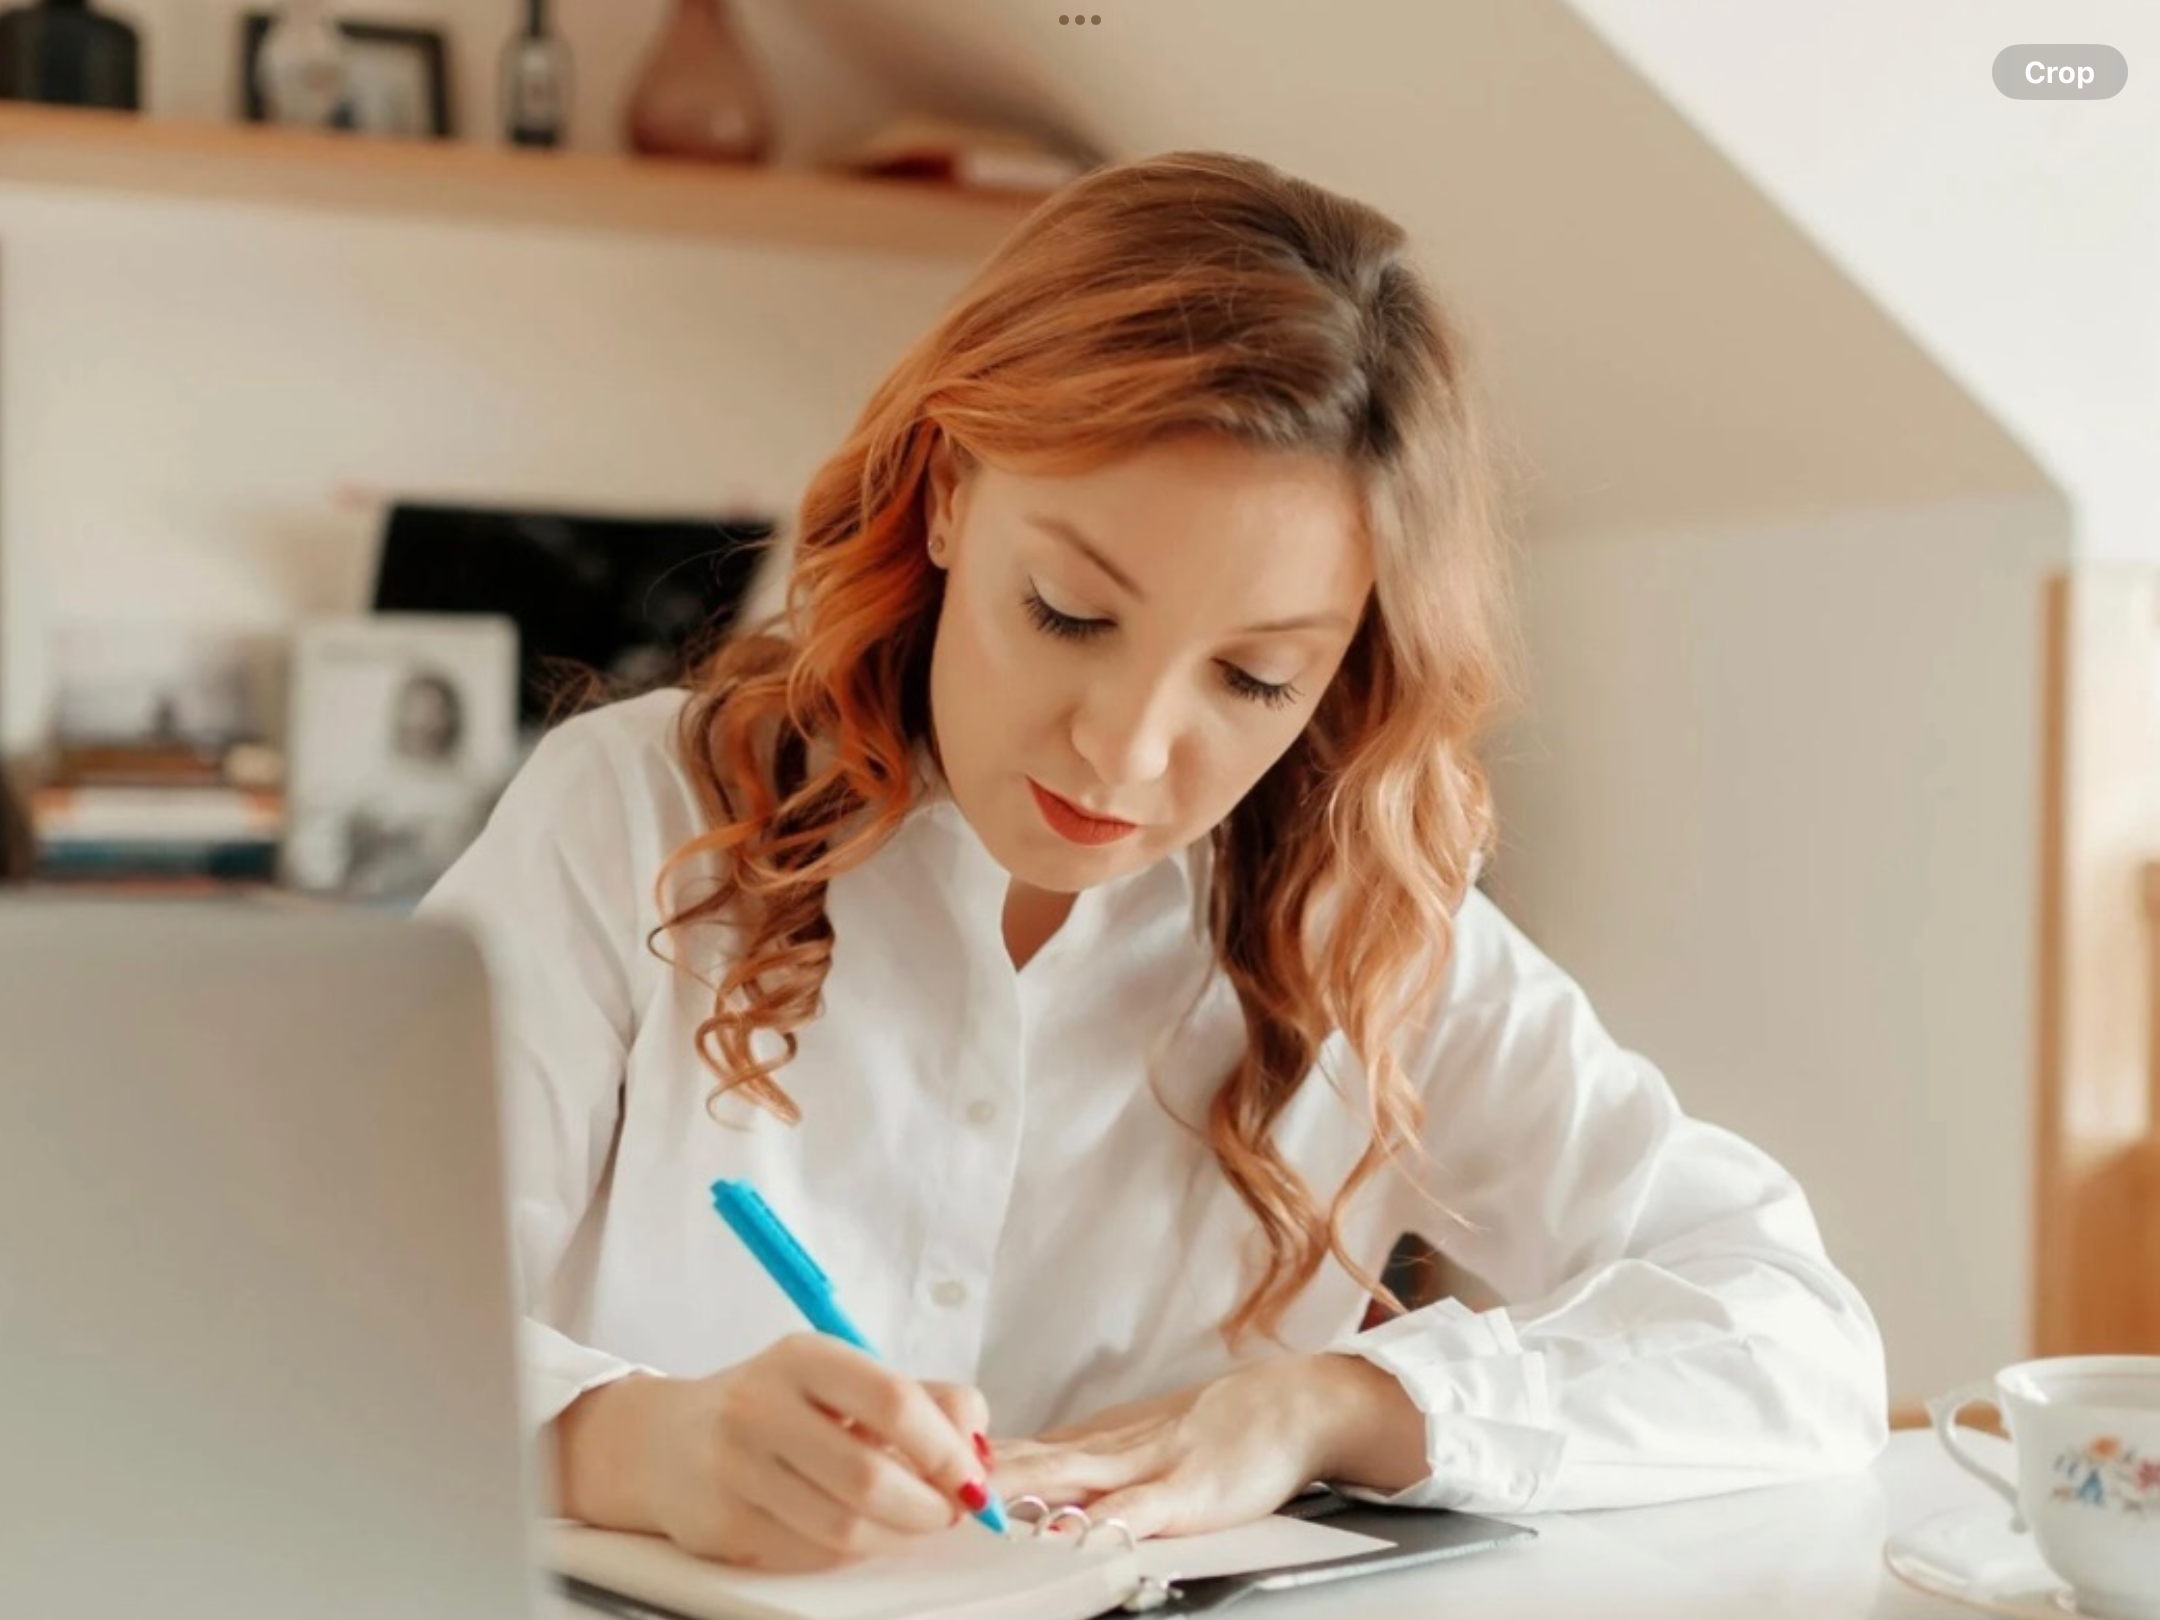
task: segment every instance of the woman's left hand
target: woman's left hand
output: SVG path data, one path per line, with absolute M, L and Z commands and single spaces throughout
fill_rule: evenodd
M 1265 1516 L 1336 1465 L 1341 1437 L 1369 1419 L 1377 1368 L 1341 1355 L 1295 1355 L 1245 1366 L 1204 1384 L 1105 1413 L 1035 1440 L 997 1441 L 994 1481 L 1008 1502 L 1032 1494 L 1055 1506 L 1080 1504 L 1096 1519 L 1123 1519 L 1136 1536 L 1194 1534 L 1237 1525 Z

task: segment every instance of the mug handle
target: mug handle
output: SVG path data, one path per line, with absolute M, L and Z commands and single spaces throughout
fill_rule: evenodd
M 1973 1456 L 1957 1438 L 1958 1418 L 1971 1406 L 1986 1405 L 2002 1411 L 1992 1382 L 1984 1381 L 1967 1385 L 1950 1393 L 1932 1398 L 1926 1404 L 1935 1435 L 1957 1465 L 2002 1496 L 2012 1509 L 2012 1531 L 2021 1534 L 2027 1531 L 2015 1485 Z

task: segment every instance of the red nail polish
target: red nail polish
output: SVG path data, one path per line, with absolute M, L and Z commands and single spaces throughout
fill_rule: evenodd
M 986 1467 L 994 1467 L 994 1460 L 990 1444 L 983 1434 L 977 1433 L 972 1436 L 977 1455 Z
M 987 1505 L 988 1493 L 983 1483 L 979 1481 L 968 1481 L 958 1491 L 959 1500 L 972 1512 L 979 1512 Z

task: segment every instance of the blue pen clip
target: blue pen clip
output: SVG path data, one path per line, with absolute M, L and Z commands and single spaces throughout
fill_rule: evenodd
M 878 1354 L 839 1307 L 829 1278 L 751 1185 L 744 1181 L 721 1179 L 711 1185 L 715 1209 L 816 1330 L 840 1339 L 873 1356 Z M 1008 1526 L 999 1496 L 988 1490 L 986 1504 L 973 1515 L 987 1527 L 1002 1534 Z

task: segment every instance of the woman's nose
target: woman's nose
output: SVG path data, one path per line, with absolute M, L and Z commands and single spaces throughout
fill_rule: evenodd
M 1106 786 L 1157 780 L 1168 772 L 1177 729 L 1176 704 L 1167 682 L 1120 681 L 1100 676 L 1090 681 L 1080 694 L 1071 724 L 1071 738 L 1074 748 Z

